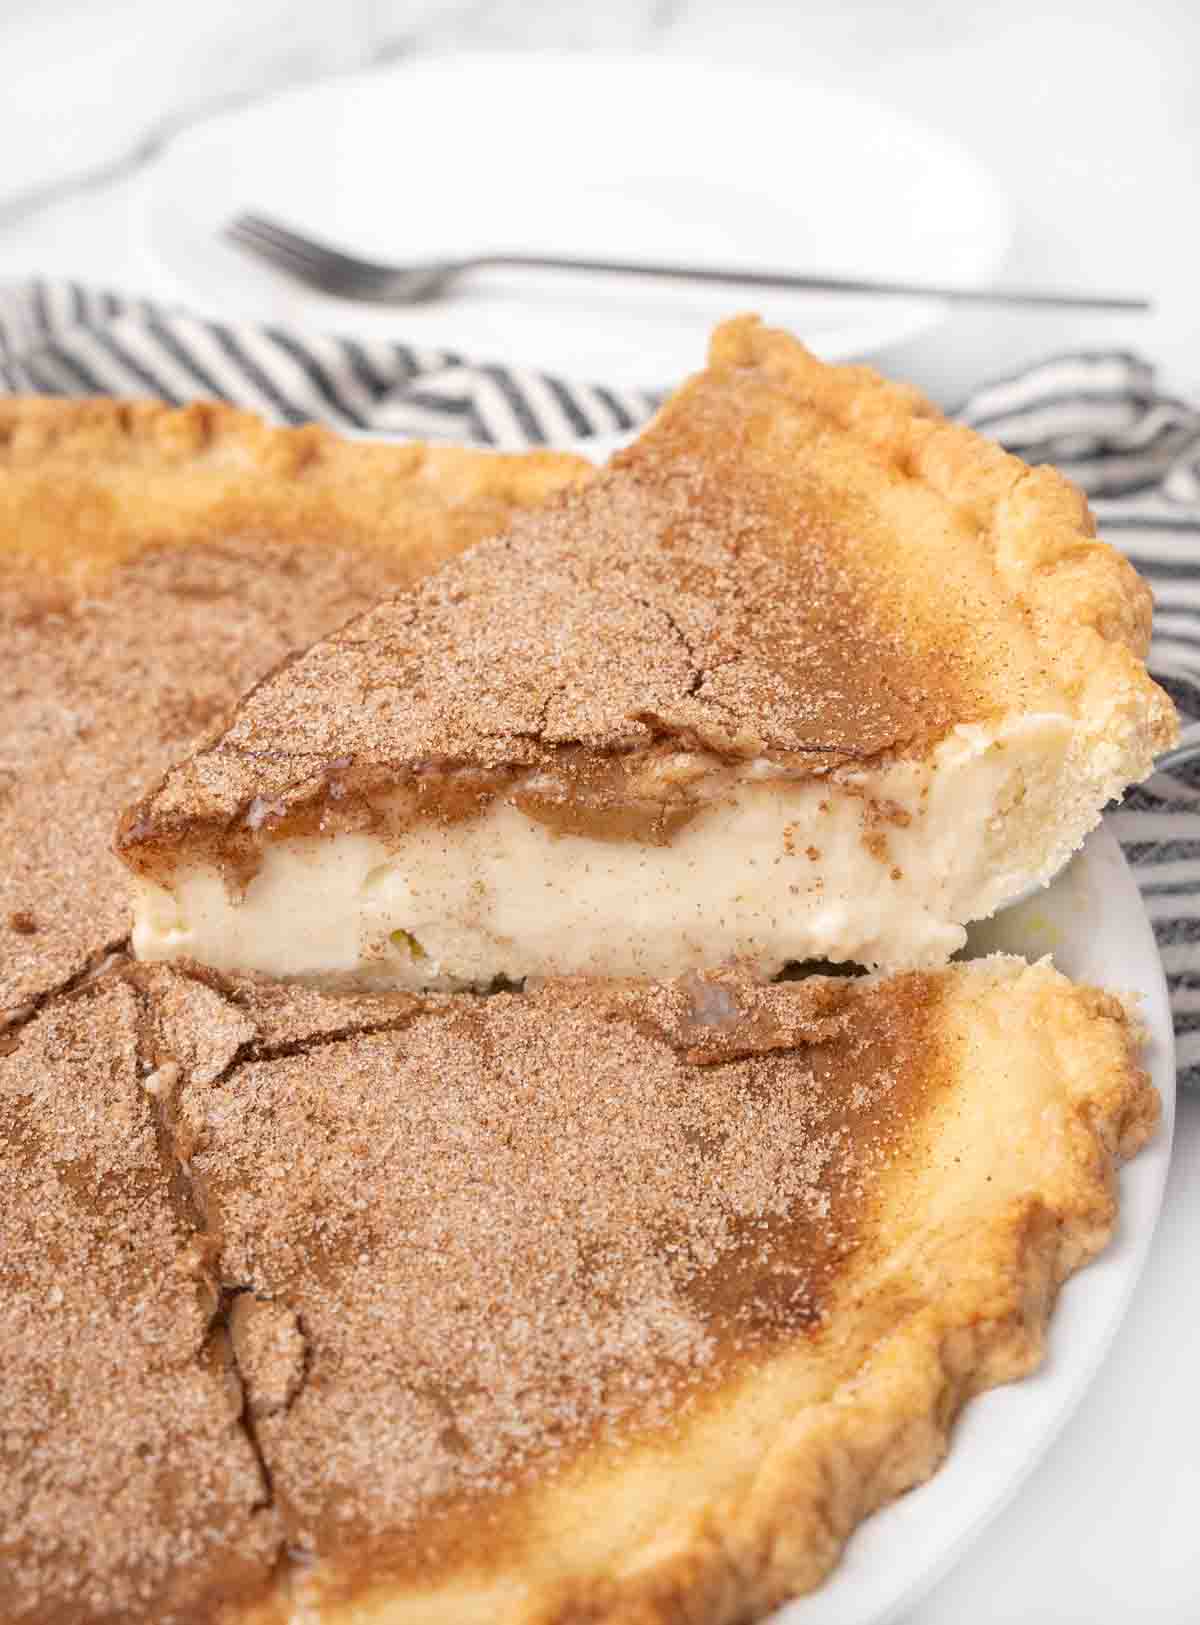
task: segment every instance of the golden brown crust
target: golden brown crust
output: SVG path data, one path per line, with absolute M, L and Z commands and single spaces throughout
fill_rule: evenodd
M 242 848 L 321 819 L 359 818 L 357 800 L 416 783 L 433 804 L 440 768 L 493 774 L 472 801 L 480 809 L 495 792 L 591 806 L 680 800 L 678 755 L 766 760 L 780 773 L 802 773 L 926 753 L 955 726 L 1039 711 L 1075 716 L 1096 808 L 1148 770 L 1153 752 L 1174 737 L 1173 707 L 1143 669 L 1150 596 L 1127 562 L 1095 538 L 1083 499 L 1055 472 L 1028 467 L 866 368 L 826 367 L 788 337 L 743 318 L 718 329 L 708 370 L 684 384 L 638 441 L 596 479 L 559 497 L 407 595 L 377 608 L 288 663 L 246 696 L 227 734 L 175 770 L 127 816 L 121 851 L 139 867 L 163 871 L 187 841 L 231 842 L 225 861 L 244 861 Z M 329 805 L 329 776 L 337 777 L 342 807 Z
M 274 428 L 247 411 L 207 401 L 176 408 L 152 401 L 0 399 L 0 565 L 76 578 L 109 568 L 147 547 L 256 536 L 385 550 L 405 564 L 392 574 L 397 586 L 416 580 L 456 552 L 503 527 L 514 510 L 539 503 L 557 489 L 592 472 L 584 459 L 554 452 L 499 454 L 463 448 L 348 441 L 325 427 Z
M 506 523 L 513 510 L 586 472 L 582 460 L 553 454 L 512 457 L 459 449 L 352 444 L 321 428 L 277 429 L 223 405 L 0 399 L 0 798 L 6 847 L 0 870 L 0 1017 L 64 983 L 128 933 L 127 884 L 109 849 L 116 813 L 176 759 L 199 744 L 249 686 L 277 661 Z

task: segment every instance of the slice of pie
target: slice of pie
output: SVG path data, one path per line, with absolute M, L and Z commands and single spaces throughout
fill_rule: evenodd
M 824 367 L 795 342 L 746 318 L 717 331 L 708 369 L 679 390 L 641 439 L 606 471 L 285 663 L 247 695 L 226 731 L 167 775 L 122 821 L 118 849 L 137 874 L 136 952 L 341 986 L 462 987 L 546 974 L 669 976 L 736 957 L 764 977 L 808 957 L 898 967 L 940 963 L 964 941 L 963 925 L 1053 874 L 1127 783 L 1143 777 L 1176 728 L 1171 704 L 1144 671 L 1151 598 L 1127 562 L 1097 539 L 1083 498 L 1051 469 L 1031 469 L 865 368 Z
M 822 1581 L 858 1521 L 935 1470 L 964 1401 L 1036 1367 L 1058 1283 L 1105 1244 L 1115 1220 L 1115 1167 L 1152 1133 L 1158 1101 L 1137 1063 L 1137 1028 L 1120 1001 L 1015 959 L 995 958 L 933 972 L 762 985 L 733 972 L 667 984 L 552 982 L 527 995 L 345 995 L 118 961 L 77 992 L 54 997 L 0 1055 L 1 1393 L 0 1616 L 14 1625 L 419 1622 L 747 1622 Z
M 129 934 L 127 878 L 110 851 L 112 825 L 121 807 L 208 735 L 245 691 L 278 661 L 506 522 L 510 515 L 588 471 L 582 460 L 548 454 L 497 456 L 477 451 L 349 444 L 323 429 L 270 429 L 249 415 L 211 404 L 174 409 L 110 401 L 0 400 L 0 803 L 5 845 L 0 870 L 0 1022 L 75 976 Z

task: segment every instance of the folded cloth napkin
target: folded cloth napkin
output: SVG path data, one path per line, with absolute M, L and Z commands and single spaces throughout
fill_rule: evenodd
M 658 396 L 469 360 L 449 352 L 204 320 L 183 312 L 58 280 L 0 289 L 0 391 L 158 396 L 176 402 L 203 396 L 224 399 L 287 422 L 323 421 L 337 428 L 519 448 L 634 429 L 654 411 Z M 1189 723 L 1200 717 L 1200 406 L 1160 389 L 1152 365 L 1128 352 L 1099 350 L 1055 356 L 977 389 L 954 413 L 1032 463 L 1053 462 L 1088 493 L 1102 534 L 1128 554 L 1155 590 L 1156 618 L 1150 665 Z M 1134 789 L 1109 819 L 1145 895 L 1171 988 L 1181 1082 L 1200 1087 L 1200 764 L 1191 764 Z
M 153 396 L 176 402 L 202 397 L 223 399 L 286 423 L 323 422 L 336 429 L 518 449 L 632 429 L 652 413 L 660 397 L 645 391 L 621 390 L 465 359 L 451 352 L 376 341 L 297 334 L 273 327 L 208 321 L 184 312 L 62 281 L 41 281 L 0 290 L 0 392 Z

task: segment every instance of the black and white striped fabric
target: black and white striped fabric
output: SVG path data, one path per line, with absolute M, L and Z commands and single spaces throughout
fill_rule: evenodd
M 510 448 L 555 444 L 633 429 L 654 411 L 657 396 L 479 362 L 441 351 L 216 322 L 66 282 L 38 282 L 0 291 L 0 392 L 155 395 L 177 402 L 202 396 L 222 398 L 284 422 L 325 421 L 334 427 Z M 1200 719 L 1200 404 L 1161 390 L 1148 362 L 1121 350 L 1060 355 L 977 389 L 955 414 L 1033 463 L 1054 462 L 1088 493 L 1104 536 L 1126 551 L 1155 590 L 1157 615 L 1150 665 L 1189 722 Z M 1182 1083 L 1200 1087 L 1200 764 L 1193 764 L 1140 786 L 1109 817 L 1146 897 L 1171 985 Z
M 517 449 L 630 430 L 651 414 L 659 398 L 648 391 L 624 390 L 466 359 L 452 352 L 377 341 L 293 333 L 272 327 L 212 322 L 184 312 L 62 281 L 40 281 L 0 290 L 0 391 L 82 395 L 156 396 L 176 403 L 199 397 L 224 399 L 285 423 L 322 421 L 337 429 Z
M 1054 463 L 1087 492 L 1101 534 L 1130 557 L 1154 591 L 1156 613 L 1149 667 L 1175 700 L 1185 725 L 1200 719 L 1200 403 L 1160 390 L 1153 367 L 1138 356 L 1117 350 L 1055 356 L 1014 376 L 983 385 L 956 414 L 1032 463 Z M 1108 817 L 1143 892 L 1171 988 L 1180 1083 L 1200 1088 L 1200 762 L 1158 774 L 1133 791 Z

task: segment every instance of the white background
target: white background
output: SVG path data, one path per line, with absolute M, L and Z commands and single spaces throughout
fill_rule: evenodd
M 133 292 L 148 291 L 128 208 L 131 160 L 213 106 L 430 47 L 538 44 L 622 48 L 763 67 L 867 93 L 953 133 L 992 169 L 1017 204 L 1018 234 L 1006 274 L 1011 281 L 1150 294 L 1158 303 L 1152 318 L 1092 321 L 1012 314 L 962 315 L 933 334 L 875 358 L 950 405 L 985 375 L 1070 344 L 1139 347 L 1180 386 L 1200 390 L 1200 6 L 1193 0 L 992 5 L 983 0 L 821 0 L 812 6 L 762 0 L 602 0 L 586 5 L 527 0 L 202 0 L 0 0 L 0 278 L 55 271 Z M 1200 1098 L 1180 1104 L 1175 1157 L 1159 1237 L 1125 1328 L 1086 1403 L 1017 1500 L 910 1617 L 913 1625 L 1200 1620 L 1200 1295 L 1195 1286 L 1200 1230 Z

